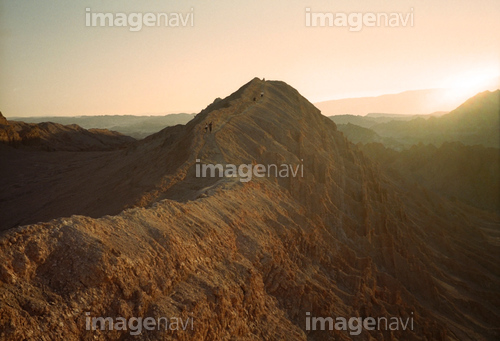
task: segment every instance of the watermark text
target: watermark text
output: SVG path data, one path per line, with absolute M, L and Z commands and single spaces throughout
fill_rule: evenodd
M 352 335 L 359 335 L 363 329 L 368 331 L 379 330 L 386 330 L 390 331 L 403 330 L 413 330 L 414 324 L 413 312 L 411 312 L 411 317 L 404 319 L 400 317 L 364 317 L 366 318 L 358 317 L 352 317 L 348 318 L 342 317 L 319 317 L 311 316 L 311 312 L 306 312 L 306 331 L 315 330 L 329 330 L 348 331 Z
M 114 330 L 129 331 L 130 335 L 140 335 L 143 330 L 151 331 L 155 330 L 178 331 L 193 330 L 194 326 L 193 317 L 188 317 L 184 319 L 179 317 L 161 317 L 157 318 L 149 317 L 144 318 L 140 317 L 131 317 L 127 319 L 123 317 L 118 317 L 114 318 L 110 317 L 91 317 L 90 312 L 86 312 L 86 330 L 107 330 L 109 331 Z
M 365 13 L 357 12 L 348 13 L 340 12 L 313 12 L 309 7 L 305 9 L 305 27 L 349 27 L 349 31 L 356 32 L 361 31 L 363 27 L 414 27 L 414 12 L 412 7 L 408 13 L 396 12 L 389 13 L 385 12 L 369 12 Z
M 294 165 L 290 164 L 279 164 L 281 165 L 271 164 L 267 165 L 261 164 L 242 164 L 238 166 L 233 164 L 201 164 L 200 159 L 196 159 L 196 177 L 239 177 L 240 182 L 247 182 L 251 180 L 253 176 L 258 177 L 273 177 L 277 178 L 298 177 L 303 177 L 303 164 Z
M 92 12 L 91 8 L 86 7 L 85 24 L 88 27 L 129 27 L 129 30 L 134 32 L 139 31 L 145 26 L 148 27 L 183 27 L 194 26 L 194 9 L 192 8 L 188 11 L 184 13 L 179 12 L 163 13 L 155 13 L 151 12 L 145 13 L 137 13 L 139 12 L 128 13 L 118 12 L 120 13 L 104 12 Z

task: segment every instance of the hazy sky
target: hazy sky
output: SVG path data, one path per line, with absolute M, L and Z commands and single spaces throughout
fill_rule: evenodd
M 104 1 L 0 0 L 0 110 L 6 116 L 90 115 L 101 114 L 156 114 L 176 112 L 198 112 L 218 97 L 225 97 L 255 76 L 286 81 L 313 102 L 331 99 L 402 92 L 406 90 L 456 86 L 456 96 L 477 92 L 488 87 L 487 79 L 500 75 L 500 43 L 498 37 L 500 30 L 500 2 L 496 0 L 461 1 L 457 0 L 339 1 L 259 0 L 245 1 L 223 0 L 168 1 L 164 0 L 108 0 Z M 306 7 L 312 12 L 350 13 L 387 12 L 413 13 L 414 27 L 364 27 L 358 32 L 351 32 L 348 27 L 306 27 Z M 92 12 L 131 13 L 192 13 L 194 26 L 184 27 L 145 27 L 133 33 L 129 27 L 86 27 L 86 7 Z

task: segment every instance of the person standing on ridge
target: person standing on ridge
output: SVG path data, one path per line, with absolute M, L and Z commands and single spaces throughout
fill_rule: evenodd
M 206 122 L 204 129 L 204 133 L 207 133 L 208 128 L 208 124 Z
M 212 127 L 213 123 L 211 122 L 208 124 L 210 133 L 212 132 Z

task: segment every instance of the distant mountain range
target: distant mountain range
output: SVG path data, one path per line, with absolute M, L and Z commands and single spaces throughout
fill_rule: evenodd
M 53 151 L 98 151 L 111 150 L 123 147 L 132 142 L 136 139 L 117 132 L 104 129 L 85 129 L 75 124 L 65 125 L 51 122 L 33 123 L 29 123 L 14 121 L 9 121 L 0 113 L 0 144 L 3 146 L 34 150 Z
M 355 143 L 383 142 L 386 146 L 394 147 L 394 142 L 405 146 L 409 146 L 420 143 L 431 144 L 438 146 L 445 142 L 457 141 L 467 145 L 479 144 L 488 147 L 500 148 L 500 89 L 493 92 L 488 91 L 482 92 L 471 98 L 454 110 L 447 114 L 439 115 L 439 113 L 425 116 L 380 116 L 376 117 L 372 115 L 365 116 L 343 115 L 329 117 L 339 125 L 339 130 L 344 131 L 347 137 Z M 365 129 L 365 135 L 361 136 L 361 130 L 357 129 L 355 136 L 352 126 L 348 130 L 343 125 L 348 123 L 373 130 L 371 132 Z M 390 139 L 392 145 L 385 144 L 380 138 Z
M 395 114 L 373 113 L 368 114 L 364 116 L 347 114 L 343 115 L 335 115 L 330 117 L 337 125 L 342 124 L 353 124 L 361 127 L 370 128 L 376 125 L 381 123 L 385 123 L 393 121 L 410 121 L 417 118 L 421 118 L 440 117 L 448 112 L 436 112 L 431 114 L 425 115 L 409 115 Z
M 350 98 L 326 101 L 315 103 L 315 106 L 321 110 L 322 114 L 327 116 L 348 114 L 355 115 L 366 115 L 370 113 L 383 113 L 409 115 L 426 115 L 437 111 L 450 110 L 460 104 L 463 100 L 450 98 L 451 91 L 448 89 L 426 89 L 422 90 L 412 90 L 394 94 L 389 94 L 373 97 Z
M 486 91 L 471 98 L 450 113 L 440 116 L 417 117 L 391 116 L 384 115 L 376 117 L 372 115 L 362 116 L 349 115 L 331 116 L 330 118 L 337 123 L 338 128 L 350 141 L 354 143 L 369 157 L 394 178 L 404 179 L 408 183 L 416 183 L 430 191 L 481 209 L 500 213 L 500 150 L 500 134 L 499 130 L 500 108 L 500 90 L 492 92 Z
M 97 128 L 102 129 L 106 129 L 119 132 L 137 139 L 142 139 L 159 131 L 168 126 L 173 126 L 179 124 L 187 124 L 196 114 L 179 113 L 181 114 L 171 114 L 159 116 L 144 116 L 122 115 L 79 116 L 75 117 L 53 117 L 49 116 L 45 117 L 12 117 L 8 119 L 11 121 L 22 121 L 28 123 L 52 122 L 65 125 L 76 124 L 86 129 Z

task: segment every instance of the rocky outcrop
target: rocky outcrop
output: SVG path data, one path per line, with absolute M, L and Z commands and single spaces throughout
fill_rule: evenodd
M 1 112 L 0 113 L 0 125 L 7 125 L 8 123 L 7 119 L 5 118 Z

